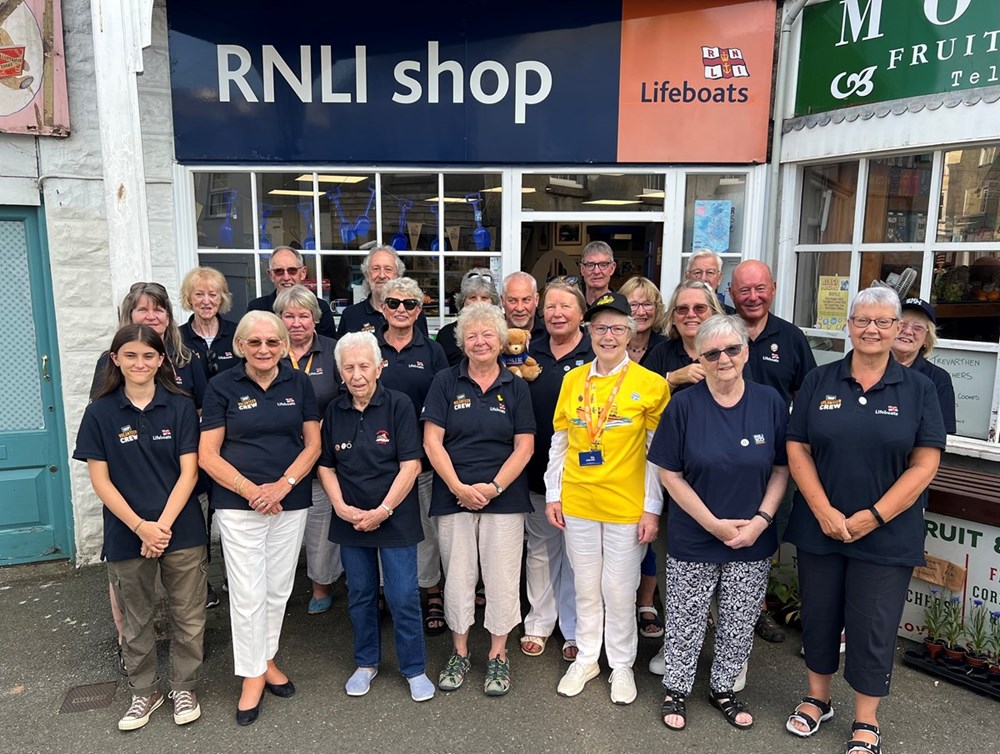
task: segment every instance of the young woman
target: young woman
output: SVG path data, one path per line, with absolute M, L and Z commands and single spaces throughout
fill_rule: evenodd
M 152 327 L 140 323 L 123 326 L 113 339 L 102 387 L 86 410 L 79 432 L 73 458 L 86 461 L 93 488 L 104 504 L 104 558 L 108 560 L 111 586 L 124 615 L 122 649 L 133 701 L 117 726 L 124 731 L 141 728 L 164 700 L 157 669 L 154 621 L 157 614 L 156 583 L 159 577 L 165 589 L 173 622 L 171 693 L 175 723 L 182 725 L 196 720 L 202 714 L 194 690 L 201 675 L 206 597 L 207 535 L 201 508 L 193 491 L 197 478 L 198 419 L 193 401 L 177 387 L 162 338 Z

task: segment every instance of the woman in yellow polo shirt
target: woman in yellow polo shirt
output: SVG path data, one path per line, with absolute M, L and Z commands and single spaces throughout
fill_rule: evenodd
M 628 360 L 627 344 L 637 330 L 626 296 L 612 291 L 598 298 L 585 315 L 596 359 L 569 372 L 564 378 L 554 417 L 554 431 L 546 476 L 546 514 L 551 524 L 565 531 L 565 544 L 573 570 L 576 593 L 578 656 L 558 685 L 558 694 L 571 697 L 580 693 L 587 682 L 599 674 L 598 659 L 603 641 L 611 672 L 611 702 L 628 705 L 637 697 L 633 674 L 638 642 L 634 603 L 645 546 L 656 538 L 662 505 L 662 491 L 655 471 L 646 463 L 646 451 L 670 395 L 664 378 Z

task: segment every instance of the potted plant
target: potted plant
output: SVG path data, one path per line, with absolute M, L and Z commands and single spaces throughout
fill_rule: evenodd
M 987 658 L 988 639 L 990 635 L 989 620 L 989 614 L 982 599 L 974 599 L 972 608 L 970 609 L 967 623 L 964 633 L 968 640 L 965 655 L 965 663 L 974 669 L 981 669 L 985 666 Z
M 1000 611 L 993 611 L 990 616 L 990 631 L 987 641 L 990 658 L 988 669 L 989 676 L 995 684 L 1000 684 Z
M 964 658 L 964 649 L 960 643 L 964 628 L 961 612 L 961 598 L 953 595 L 944 605 L 944 620 L 942 626 L 942 638 L 945 642 L 944 653 L 946 659 L 952 662 L 961 663 Z
M 945 645 L 942 638 L 945 619 L 945 599 L 939 595 L 939 589 L 930 589 L 931 596 L 925 607 L 924 619 L 926 635 L 923 641 L 928 655 L 931 659 L 936 659 Z
M 801 601 L 797 573 L 791 565 L 785 564 L 775 564 L 772 569 L 769 581 L 769 591 L 780 606 L 775 612 L 786 625 L 796 625 L 800 623 L 801 607 Z

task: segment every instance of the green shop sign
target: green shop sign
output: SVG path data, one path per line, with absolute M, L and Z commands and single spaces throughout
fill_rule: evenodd
M 870 103 L 1000 84 L 1000 0 L 831 0 L 804 8 L 795 112 L 796 116 Z

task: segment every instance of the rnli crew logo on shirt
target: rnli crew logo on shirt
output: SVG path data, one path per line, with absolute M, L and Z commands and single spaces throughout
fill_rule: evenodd
M 277 402 L 276 406 L 287 407 L 292 407 L 296 405 L 294 398 L 290 397 L 286 397 L 286 398 L 282 400 Z
M 407 365 L 408 368 L 419 369 L 423 370 L 425 367 L 423 361 L 418 360 L 413 363 Z
M 771 353 L 763 356 L 761 360 L 773 363 L 780 363 L 780 357 L 778 353 L 778 343 L 771 343 L 770 346 Z
M 155 434 L 151 437 L 154 441 L 161 440 L 171 440 L 172 438 L 171 430 L 168 428 L 162 428 L 159 434 Z
M 369 332 L 374 333 L 375 329 L 374 325 L 369 323 L 365 323 L 362 327 L 360 331 L 363 332 Z
M 238 399 L 237 406 L 238 410 L 243 411 L 255 409 L 257 408 L 257 403 L 256 399 L 251 398 L 248 396 L 243 396 Z
M 375 439 L 375 443 L 379 445 L 385 445 L 389 444 L 390 440 L 387 430 L 381 429 L 376 432 Z
M 120 444 L 124 444 L 138 440 L 138 432 L 129 425 L 125 425 L 120 428 L 121 430 L 118 435 Z
M 467 398 L 464 394 L 459 394 L 453 402 L 453 410 L 456 411 L 471 408 L 471 399 Z
M 891 405 L 887 405 L 886 409 L 877 409 L 873 412 L 877 415 L 898 416 L 899 415 L 898 406 L 890 404 Z
M 827 395 L 819 404 L 819 410 L 832 410 L 839 409 L 843 403 L 837 396 L 831 395 Z

